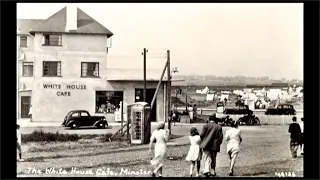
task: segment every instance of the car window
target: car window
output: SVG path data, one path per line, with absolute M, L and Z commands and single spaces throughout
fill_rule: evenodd
M 79 117 L 79 113 L 74 113 L 70 116 L 73 117 Z
M 288 109 L 289 108 L 288 105 L 284 105 L 284 109 Z
M 89 116 L 87 112 L 81 112 L 81 116 L 84 117 L 85 117 Z

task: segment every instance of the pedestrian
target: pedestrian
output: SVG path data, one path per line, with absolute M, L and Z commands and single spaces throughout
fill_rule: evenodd
M 194 167 L 196 166 L 197 171 L 196 173 L 196 177 L 199 177 L 200 165 L 201 155 L 200 150 L 200 146 L 201 139 L 198 130 L 194 127 L 193 126 L 190 130 L 190 134 L 189 138 L 191 146 L 190 144 L 190 146 L 189 151 L 186 157 L 186 161 L 190 161 L 191 162 L 190 169 L 190 177 L 192 177 Z
M 193 109 L 193 120 L 195 121 L 197 117 L 197 109 L 196 104 L 194 104 Z
M 239 128 L 238 130 L 238 125 L 239 125 L 238 121 L 233 121 L 231 124 L 231 129 L 227 130 L 226 133 L 226 141 L 229 141 L 227 145 L 227 152 L 229 156 L 230 160 L 230 163 L 229 176 L 233 176 L 233 170 L 235 163 L 235 161 L 239 152 L 240 148 L 240 144 L 242 141 L 241 132 Z
M 301 121 L 299 124 L 301 132 L 300 137 L 300 145 L 301 155 L 304 155 L 304 119 L 302 116 Z
M 223 140 L 223 138 L 222 127 L 215 122 L 216 118 L 214 120 L 210 118 L 210 122 L 208 124 L 204 125 L 202 131 L 200 135 L 201 139 L 200 147 L 202 150 L 202 159 L 204 164 L 204 168 L 203 172 L 206 177 L 209 177 L 210 175 L 215 176 L 216 174 L 215 170 L 216 164 L 216 157 L 218 152 L 220 152 L 220 146 Z
M 17 124 L 17 148 L 19 155 L 18 161 L 24 161 L 22 158 L 21 143 L 21 138 L 20 125 Z
M 30 118 L 30 122 L 33 122 L 32 117 L 32 105 L 30 105 L 29 112 L 28 114 Z
M 166 143 L 169 139 L 169 131 L 167 128 L 165 131 L 165 122 L 159 122 L 157 129 L 153 132 L 151 138 L 150 137 L 149 151 L 150 155 L 152 151 L 152 146 L 154 141 L 156 140 L 155 146 L 154 149 L 154 157 L 151 161 L 151 165 L 155 166 L 155 168 L 152 174 L 152 177 L 155 177 L 158 172 L 159 177 L 162 177 L 162 171 L 164 163 L 166 157 L 167 147 Z
M 175 122 L 178 122 L 180 117 L 179 116 L 179 112 L 177 111 L 171 111 L 170 118 L 171 116 L 171 122 L 169 123 L 173 122 L 173 126 L 175 126 Z
M 189 115 L 190 119 L 190 122 L 191 124 L 194 120 L 194 114 L 192 105 L 189 105 L 188 110 Z
M 300 140 L 301 131 L 300 127 L 298 123 L 296 123 L 296 118 L 295 115 L 292 119 L 293 123 L 290 124 L 288 132 L 291 134 L 290 137 L 290 149 L 292 157 L 295 158 L 297 157 L 297 151 L 299 146 Z

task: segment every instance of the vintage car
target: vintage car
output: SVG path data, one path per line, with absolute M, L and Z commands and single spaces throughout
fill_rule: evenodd
M 95 126 L 98 128 L 104 128 L 109 125 L 108 124 L 108 123 L 104 116 L 91 116 L 89 112 L 85 110 L 73 110 L 69 112 L 68 112 L 64 119 L 64 120 L 62 124 L 63 127 L 69 127 L 73 129 L 76 129 L 81 126 Z
M 248 105 L 240 105 L 235 108 L 229 108 L 225 109 L 224 114 L 253 114 L 253 112 L 249 109 Z
M 281 104 L 276 107 L 278 108 L 268 108 L 265 113 L 267 115 L 296 115 L 296 111 L 293 106 L 294 105 L 286 104 Z
M 240 99 L 236 101 L 235 104 L 237 106 L 241 106 L 245 105 L 244 100 L 242 99 Z

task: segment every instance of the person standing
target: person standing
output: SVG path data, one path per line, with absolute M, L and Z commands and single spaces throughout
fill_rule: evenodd
M 32 117 L 32 105 L 30 105 L 29 112 L 28 114 L 30 118 L 30 122 L 33 122 Z
M 190 161 L 191 162 L 190 169 L 190 177 L 192 177 L 194 167 L 196 166 L 197 170 L 196 177 L 198 177 L 199 176 L 201 155 L 200 151 L 200 147 L 199 145 L 201 141 L 201 139 L 197 129 L 194 127 L 193 126 L 190 130 L 190 137 L 189 135 L 190 144 L 191 144 L 187 155 L 186 157 L 186 161 Z
M 155 146 L 154 149 L 154 157 L 151 161 L 151 165 L 155 166 L 155 168 L 152 174 L 152 177 L 155 177 L 157 173 L 159 173 L 159 177 L 162 177 L 162 170 L 166 156 L 167 148 L 166 142 L 169 140 L 169 131 L 167 128 L 165 131 L 165 122 L 159 122 L 157 129 L 153 132 L 151 138 L 150 137 L 149 151 L 150 155 L 152 151 L 152 146 L 154 141 L 156 140 Z
M 301 132 L 300 137 L 300 145 L 301 155 L 304 155 L 304 119 L 302 116 L 301 121 L 299 124 Z
M 242 141 L 241 132 L 238 128 L 238 121 L 234 121 L 230 124 L 232 128 L 226 131 L 226 141 L 229 141 L 227 145 L 227 152 L 229 156 L 230 160 L 230 165 L 229 176 L 233 176 L 233 170 L 235 162 L 236 159 L 240 149 L 240 144 Z
M 201 134 L 200 133 L 201 141 L 200 147 L 202 150 L 202 159 L 204 164 L 204 168 L 203 172 L 206 177 L 209 177 L 210 175 L 215 176 L 216 174 L 215 170 L 216 164 L 216 157 L 218 152 L 220 152 L 220 146 L 223 140 L 223 138 L 222 127 L 215 122 L 216 119 L 215 117 L 215 120 L 211 119 L 209 123 L 203 126 L 203 128 Z M 210 170 L 211 171 L 213 172 L 211 174 Z
M 196 104 L 194 104 L 193 109 L 193 120 L 195 121 L 197 117 L 197 109 Z
M 194 119 L 194 114 L 192 105 L 189 105 L 188 107 L 188 111 L 190 119 L 190 123 L 192 123 Z
M 19 155 L 18 161 L 23 161 L 22 157 L 21 144 L 21 138 L 20 125 L 17 124 L 17 148 Z
M 301 131 L 300 127 L 298 123 L 296 123 L 296 118 L 295 115 L 292 119 L 293 123 L 290 124 L 288 132 L 291 134 L 290 137 L 290 149 L 292 157 L 295 158 L 297 157 L 297 152 L 299 145 L 300 141 L 299 141 L 300 139 Z

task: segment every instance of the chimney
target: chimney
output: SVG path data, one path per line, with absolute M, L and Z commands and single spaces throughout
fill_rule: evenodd
M 66 13 L 66 31 L 68 32 L 72 31 L 76 31 L 77 29 L 77 7 L 73 4 L 69 4 L 68 6 L 67 4 Z

